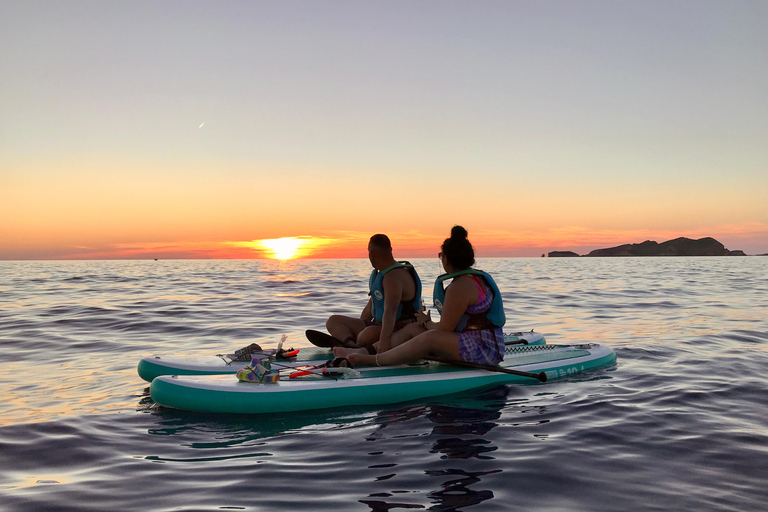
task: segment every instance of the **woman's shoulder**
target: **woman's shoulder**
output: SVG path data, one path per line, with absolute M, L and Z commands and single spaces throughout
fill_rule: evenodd
M 454 300 L 458 300 L 458 302 L 468 305 L 476 303 L 479 298 L 479 294 L 478 287 L 471 275 L 463 275 L 456 277 L 446 291 L 446 296 L 451 296 Z
M 476 286 L 476 282 L 473 275 L 469 274 L 464 274 L 454 278 L 448 288 L 453 288 L 456 290 L 469 290 Z

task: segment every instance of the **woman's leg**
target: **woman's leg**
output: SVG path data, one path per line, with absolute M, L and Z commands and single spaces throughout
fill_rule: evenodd
M 434 357 L 452 360 L 460 360 L 458 335 L 454 332 L 449 332 L 429 330 L 377 356 L 359 353 L 352 353 L 347 356 L 351 363 L 356 366 L 372 366 L 377 364 L 382 365 L 391 365 L 412 363 L 425 358 Z
M 340 358 L 346 358 L 352 354 L 368 354 L 367 348 L 354 348 L 338 347 L 334 347 L 332 351 L 335 357 Z

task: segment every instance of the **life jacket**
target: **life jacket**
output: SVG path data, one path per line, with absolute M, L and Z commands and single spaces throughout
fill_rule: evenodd
M 394 269 L 400 268 L 404 268 L 408 269 L 414 281 L 416 290 L 415 296 L 412 300 L 402 301 L 398 307 L 396 316 L 396 320 L 415 318 L 415 312 L 421 309 L 421 305 L 422 285 L 419 277 L 413 266 L 408 261 L 401 261 L 381 271 L 373 269 L 369 279 L 369 292 L 372 302 L 372 314 L 375 322 L 382 322 L 384 310 L 384 296 L 383 281 L 385 274 Z
M 445 291 L 443 282 L 448 279 L 452 279 L 462 275 L 469 274 L 481 276 L 490 289 L 493 295 L 492 303 L 490 308 L 484 312 L 473 314 L 465 313 L 460 319 L 454 330 L 456 332 L 463 332 L 468 330 L 485 329 L 500 327 L 505 326 L 506 320 L 501 295 L 497 285 L 490 275 L 483 271 L 472 269 L 467 269 L 454 273 L 441 275 L 436 280 L 433 292 L 434 304 L 438 311 L 442 314 L 443 303 L 445 299 Z

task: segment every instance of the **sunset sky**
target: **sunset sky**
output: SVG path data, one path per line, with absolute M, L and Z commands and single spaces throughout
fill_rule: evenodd
M 432 256 L 455 223 L 466 227 L 479 256 L 537 256 L 553 250 L 587 251 L 627 243 L 710 236 L 747 254 L 768 253 L 768 2 L 758 1 L 330 1 L 50 1 L 4 0 L 0 5 L 0 259 L 247 258 L 276 256 L 273 239 L 294 238 L 295 257 L 364 257 L 370 234 L 389 233 L 398 257 Z

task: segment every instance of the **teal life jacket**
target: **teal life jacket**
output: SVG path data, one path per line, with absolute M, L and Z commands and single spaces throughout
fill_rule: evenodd
M 379 322 L 383 322 L 384 304 L 384 296 L 383 281 L 385 274 L 394 269 L 400 268 L 404 268 L 408 269 L 415 283 L 416 292 L 414 299 L 401 302 L 397 309 L 396 320 L 415 318 L 415 312 L 421 309 L 421 305 L 422 285 L 419 277 L 413 266 L 408 261 L 401 261 L 381 271 L 373 269 L 369 279 L 369 293 L 372 303 L 372 313 L 374 321 Z
M 443 283 L 445 280 L 450 279 L 467 274 L 480 275 L 490 288 L 493 295 L 491 307 L 487 310 L 483 312 L 475 314 L 465 313 L 460 319 L 455 329 L 455 332 L 461 332 L 474 329 L 485 329 L 501 327 L 505 325 L 506 321 L 501 294 L 497 285 L 490 275 L 483 271 L 472 269 L 468 269 L 453 273 L 440 275 L 436 280 L 433 292 L 434 304 L 438 311 L 442 314 L 443 303 L 445 299 L 445 291 Z

